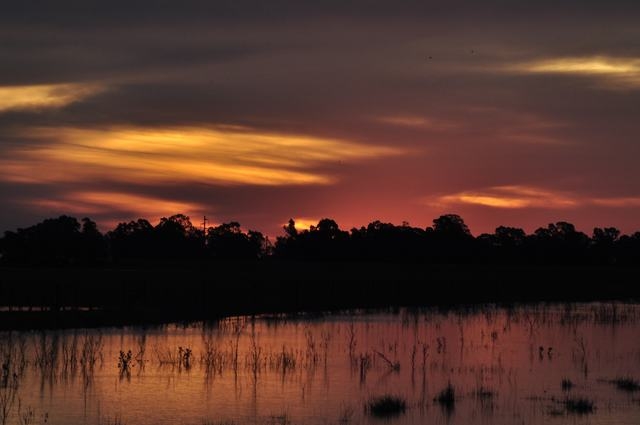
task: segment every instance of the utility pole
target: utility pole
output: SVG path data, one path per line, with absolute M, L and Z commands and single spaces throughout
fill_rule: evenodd
M 203 217 L 202 227 L 203 225 L 203 241 L 206 248 L 207 245 L 207 222 L 208 220 L 205 214 Z
M 206 234 L 206 225 L 208 220 L 205 214 L 203 217 L 203 224 L 202 222 L 203 228 L 203 233 Z
M 208 222 L 207 217 L 206 215 L 202 217 L 202 240 L 204 243 L 205 249 L 207 246 L 207 220 Z

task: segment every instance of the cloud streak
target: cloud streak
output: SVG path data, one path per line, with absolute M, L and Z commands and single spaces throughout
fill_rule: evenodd
M 576 207 L 579 203 L 568 194 L 564 194 L 560 192 L 535 187 L 521 186 L 496 186 L 484 190 L 472 191 L 465 191 L 443 196 L 437 198 L 436 202 L 446 205 L 465 204 L 471 204 L 494 208 L 518 209 L 525 208 L 554 208 L 559 209 Z
M 514 66 L 508 67 L 509 70 L 519 72 L 535 74 L 568 75 L 589 77 L 604 81 L 609 87 L 620 88 L 640 88 L 640 58 L 632 57 L 589 56 L 587 57 L 571 57 L 549 58 L 518 64 Z
M 204 206 L 197 203 L 187 202 L 158 197 L 140 195 L 123 192 L 80 191 L 66 193 L 61 197 L 53 199 L 44 198 L 27 200 L 21 203 L 39 211 L 66 211 L 72 214 L 95 217 L 109 210 L 113 220 L 106 220 L 101 223 L 106 230 L 113 228 L 117 224 L 116 217 L 124 221 L 139 217 L 143 217 L 156 222 L 161 216 L 169 216 L 179 212 L 194 216 L 202 214 L 205 210 Z
M 497 186 L 479 190 L 465 191 L 427 199 L 426 202 L 434 202 L 448 207 L 466 204 L 501 209 L 555 209 L 559 210 L 580 208 L 586 206 L 592 206 L 614 208 L 640 207 L 640 197 L 594 197 L 583 195 L 568 191 L 561 191 L 537 187 L 512 185 L 514 186 Z
M 248 128 L 228 126 L 213 128 L 114 128 L 102 129 L 48 128 L 32 129 L 29 133 L 30 138 L 54 139 L 52 143 L 43 143 L 28 149 L 16 149 L 6 158 L 1 160 L 0 178 L 6 181 L 49 184 L 78 181 L 106 180 L 163 185 L 181 183 L 192 183 L 226 185 L 324 185 L 336 182 L 338 177 L 321 169 L 323 165 L 358 161 L 403 153 L 400 148 L 367 146 L 339 140 L 307 136 L 263 133 Z
M 0 113 L 10 111 L 38 110 L 52 108 L 60 108 L 81 100 L 104 91 L 106 89 L 99 84 L 55 84 L 12 86 L 0 86 Z

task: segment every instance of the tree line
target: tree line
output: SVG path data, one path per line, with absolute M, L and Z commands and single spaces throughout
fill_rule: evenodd
M 29 227 L 6 232 L 0 240 L 0 262 L 7 265 L 84 265 L 148 263 L 172 260 L 233 260 L 256 261 L 296 260 L 353 261 L 405 261 L 441 264 L 473 263 L 477 264 L 640 265 L 640 232 L 624 235 L 614 227 L 594 228 L 591 235 L 578 231 L 573 224 L 566 222 L 551 223 L 528 234 L 521 228 L 499 226 L 492 234 L 487 233 L 474 237 L 460 216 L 453 214 L 443 215 L 433 220 L 433 225 L 424 228 L 373 221 L 366 226 L 345 231 L 332 219 L 325 218 L 307 230 L 298 230 L 292 218 L 283 228 L 283 232 L 273 243 L 259 231 L 244 231 L 238 222 L 225 223 L 205 229 L 194 226 L 186 215 L 179 214 L 163 218 L 155 226 L 145 219 L 121 223 L 104 234 L 99 231 L 95 222 L 88 218 L 80 220 L 66 215 L 49 219 Z

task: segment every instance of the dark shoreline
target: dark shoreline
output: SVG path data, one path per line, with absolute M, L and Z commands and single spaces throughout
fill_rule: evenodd
M 640 267 L 598 266 L 466 265 L 429 265 L 413 263 L 321 262 L 264 261 L 260 262 L 180 263 L 125 267 L 65 268 L 0 268 L 0 306 L 7 308 L 0 311 L 0 330 L 141 325 L 216 319 L 227 316 L 269 313 L 286 313 L 408 306 L 446 306 L 489 303 L 505 304 L 547 302 L 575 302 L 607 300 L 634 301 L 640 299 Z

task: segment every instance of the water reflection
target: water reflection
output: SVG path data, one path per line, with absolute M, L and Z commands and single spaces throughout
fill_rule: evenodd
M 239 317 L 212 323 L 143 328 L 4 333 L 0 335 L 0 424 L 215 424 L 262 424 L 266 423 L 341 424 L 379 423 L 382 418 L 398 424 L 438 423 L 447 424 L 531 424 L 575 422 L 580 423 L 636 423 L 640 415 L 640 340 L 640 305 L 608 303 L 604 304 L 542 305 L 508 308 L 490 306 L 452 310 L 429 309 L 288 317 Z

